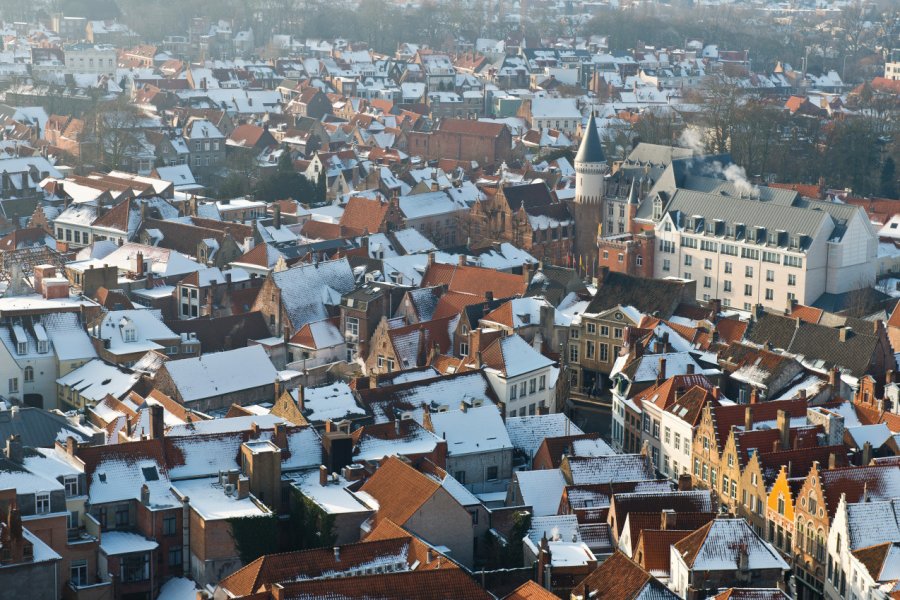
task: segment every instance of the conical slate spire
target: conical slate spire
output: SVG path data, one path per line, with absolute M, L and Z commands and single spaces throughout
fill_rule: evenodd
M 591 112 L 580 146 L 575 158 L 575 163 L 605 163 L 606 161 L 602 146 L 597 129 L 593 112 Z

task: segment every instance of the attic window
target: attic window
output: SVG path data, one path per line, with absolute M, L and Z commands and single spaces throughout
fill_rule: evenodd
M 106 481 L 106 474 L 103 472 L 102 472 L 98 474 L 98 478 L 101 483 L 105 483 Z
M 142 471 L 145 481 L 155 481 L 159 480 L 159 476 L 157 470 L 155 466 L 150 466 L 148 467 L 143 467 Z

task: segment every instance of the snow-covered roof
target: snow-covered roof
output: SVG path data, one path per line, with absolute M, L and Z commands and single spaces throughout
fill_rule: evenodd
M 304 416 L 311 422 L 322 422 L 329 420 L 336 422 L 352 417 L 365 415 L 365 411 L 357 405 L 354 393 L 346 382 L 336 382 L 335 383 L 317 387 L 308 387 L 303 389 L 304 399 Z M 293 389 L 290 394 L 296 399 L 299 391 Z
M 355 286 L 355 281 L 351 267 L 346 258 L 336 260 L 298 266 L 282 271 L 273 273 L 274 284 L 280 289 L 282 303 L 294 328 L 298 329 L 304 324 L 325 319 L 329 316 L 324 305 L 339 305 L 341 295 L 353 290 Z
M 506 419 L 506 427 L 512 443 L 515 448 L 525 453 L 528 457 L 533 457 L 545 439 L 549 437 L 554 437 L 574 435 L 580 435 L 585 433 L 578 427 L 563 413 L 552 413 L 554 414 L 513 417 Z
M 173 483 L 173 487 L 183 496 L 189 496 L 191 506 L 205 521 L 238 518 L 266 516 L 271 512 L 257 504 L 252 497 L 239 498 L 237 492 L 226 494 L 224 487 L 220 482 L 218 477 L 207 477 L 209 478 L 183 480 Z
M 448 456 L 457 456 L 466 454 L 512 450 L 512 444 L 497 406 L 491 403 L 479 407 L 435 413 L 430 416 L 434 432 L 447 440 Z
M 113 452 L 99 460 L 91 475 L 89 486 L 89 502 L 94 505 L 141 499 L 141 487 L 147 485 L 150 492 L 150 502 L 148 506 L 152 509 L 163 509 L 176 507 L 182 505 L 171 492 L 168 474 L 163 465 L 148 457 L 123 452 L 121 453 Z
M 847 427 L 846 431 L 852 438 L 856 447 L 862 449 L 866 443 L 870 443 L 873 449 L 878 449 L 891 438 L 893 434 L 885 423 L 878 423 L 870 425 L 863 425 L 852 427 Z
M 538 517 L 558 514 L 560 502 L 566 483 L 564 476 L 560 469 L 545 469 L 534 471 L 518 471 L 515 475 L 524 504 L 533 507 L 533 516 Z
M 274 384 L 277 372 L 262 346 L 255 345 L 227 351 L 207 354 L 197 357 L 168 362 L 165 367 L 179 392 L 182 402 L 189 402 Z
M 179 335 L 175 333 L 164 324 L 161 311 L 157 309 L 127 309 L 109 311 L 98 324 L 92 330 L 95 337 L 104 341 L 105 348 L 112 354 L 130 354 L 155 350 L 161 350 L 165 347 L 155 341 L 179 339 Z
M 758 536 L 743 518 L 717 519 L 712 521 L 707 534 L 690 567 L 695 571 L 726 571 L 735 572 L 739 567 L 739 547 L 745 548 L 748 554 L 747 568 L 754 571 L 769 569 L 781 569 L 787 571 L 789 567 L 776 550 Z
M 103 554 L 110 556 L 133 553 L 148 552 L 154 550 L 158 547 L 158 543 L 139 534 L 135 533 L 114 530 L 101 533 L 100 549 Z
M 129 391 L 139 381 L 140 375 L 124 368 L 107 363 L 99 359 L 93 359 L 57 380 L 57 384 L 72 388 L 89 402 L 99 402 L 108 394 L 119 398 Z
M 292 477 L 293 484 L 308 498 L 318 505 L 328 514 L 370 512 L 369 508 L 356 498 L 354 494 L 347 489 L 349 482 L 339 475 L 337 481 L 329 480 L 325 486 L 321 485 L 319 470 L 315 469 Z

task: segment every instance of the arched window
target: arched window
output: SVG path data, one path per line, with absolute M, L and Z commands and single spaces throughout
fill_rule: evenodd
M 24 382 L 34 382 L 34 370 L 32 366 L 27 366 L 24 370 Z

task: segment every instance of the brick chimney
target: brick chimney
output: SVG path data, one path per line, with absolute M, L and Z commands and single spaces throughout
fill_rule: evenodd
M 779 438 L 783 449 L 790 449 L 790 416 L 785 410 L 778 410 L 776 418 L 777 426 L 779 430 L 780 434 Z
M 664 530 L 677 529 L 677 514 L 674 510 L 670 509 L 665 509 L 661 511 L 660 529 Z
M 744 430 L 749 431 L 753 429 L 753 425 L 752 406 L 745 406 L 744 425 Z
M 751 391 L 749 402 L 752 406 L 752 404 L 757 404 L 759 401 L 759 392 L 757 388 L 753 387 Z
M 12 462 L 18 464 L 22 464 L 24 460 L 24 448 L 19 434 L 11 434 L 6 441 L 5 454 L 6 458 Z
M 328 468 L 324 465 L 320 465 L 319 470 L 319 482 L 320 486 L 326 486 L 328 482 Z
M 660 384 L 666 380 L 666 359 L 660 356 L 658 366 L 657 384 Z
M 287 426 L 283 423 L 279 422 L 274 425 L 274 431 L 272 440 L 274 444 L 283 450 L 286 450 L 288 446 L 287 439 Z
M 159 404 L 154 404 L 150 406 L 150 428 L 149 435 L 151 439 L 162 439 L 164 436 L 164 407 Z

